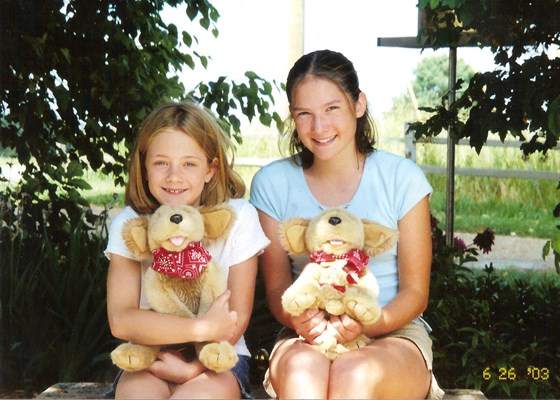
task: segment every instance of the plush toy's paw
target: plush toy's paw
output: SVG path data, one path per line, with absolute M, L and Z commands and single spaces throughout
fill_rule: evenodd
M 315 343 L 317 343 L 320 347 L 323 352 L 330 350 L 335 348 L 337 344 L 336 338 L 328 332 L 325 331 L 315 339 Z
M 366 346 L 373 340 L 362 334 L 356 338 L 352 341 L 346 342 L 343 346 L 348 350 L 352 350 L 360 348 Z
M 157 353 L 159 350 L 159 346 L 148 346 L 130 343 L 123 343 L 111 352 L 111 358 L 114 364 L 125 371 L 134 372 L 143 370 L 147 368 L 155 361 Z
M 288 293 L 282 297 L 282 303 L 283 307 L 286 311 L 292 315 L 297 316 L 304 312 L 306 310 L 316 305 L 317 300 L 317 296 L 313 294 L 309 293 L 304 293 L 296 294 L 292 295 Z
M 210 343 L 203 346 L 198 355 L 199 359 L 208 369 L 218 372 L 223 372 L 233 368 L 239 359 L 234 347 L 229 342 L 224 341 L 217 343 Z
M 341 315 L 345 313 L 345 308 L 343 304 L 340 300 L 328 300 L 324 302 L 324 307 L 327 312 L 332 315 Z
M 364 325 L 372 324 L 378 320 L 381 315 L 381 310 L 380 306 L 376 303 L 368 302 L 359 302 L 354 299 L 344 301 L 345 308 L 347 313 L 352 317 Z

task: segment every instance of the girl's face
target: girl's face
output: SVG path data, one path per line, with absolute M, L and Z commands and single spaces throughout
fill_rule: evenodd
M 310 76 L 294 88 L 290 110 L 300 139 L 304 146 L 311 151 L 317 160 L 327 160 L 345 150 L 350 151 L 355 155 L 355 138 L 357 119 L 365 113 L 366 107 L 366 96 L 362 93 L 355 103 L 350 96 L 329 80 L 313 76 Z
M 176 128 L 169 128 L 161 131 L 152 138 L 146 153 L 146 167 L 149 190 L 159 203 L 163 205 L 185 205 L 199 206 L 202 193 L 205 183 L 209 182 L 215 172 L 215 166 L 208 163 L 206 155 L 198 143 L 183 131 Z

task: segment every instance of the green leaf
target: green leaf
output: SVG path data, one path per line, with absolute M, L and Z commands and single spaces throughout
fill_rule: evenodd
M 83 170 L 81 165 L 79 161 L 75 160 L 72 160 L 68 165 L 66 172 L 67 176 L 70 178 L 83 175 Z
M 208 30 L 210 25 L 210 20 L 207 18 L 205 17 L 200 19 L 199 23 L 204 29 Z
M 549 130 L 555 138 L 560 139 L 560 96 L 556 98 L 556 99 L 549 103 L 547 111 L 547 125 Z
M 272 117 L 270 115 L 266 114 L 261 114 L 259 118 L 260 122 L 264 125 L 266 126 L 270 126 L 272 121 Z
M 551 241 L 549 240 L 550 241 L 546 241 L 544 247 L 543 245 L 542 254 L 542 258 L 544 261 L 549 254 L 550 254 L 551 246 Z
M 192 37 L 188 32 L 184 31 L 182 32 L 183 42 L 183 43 L 189 47 L 191 47 L 193 41 Z
M 560 253 L 560 231 L 558 234 L 557 232 L 553 238 L 552 238 L 551 242 L 551 246 L 554 251 L 558 253 Z
M 257 79 L 259 78 L 257 74 L 255 72 L 251 71 L 247 71 L 245 74 L 246 77 L 252 80 Z

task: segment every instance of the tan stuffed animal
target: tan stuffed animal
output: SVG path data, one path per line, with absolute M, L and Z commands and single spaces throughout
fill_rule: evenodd
M 226 202 L 221 205 L 205 209 L 197 209 L 190 206 L 160 206 L 151 216 L 142 216 L 129 221 L 123 226 L 123 236 L 127 246 L 136 257 L 143 260 L 153 258 L 152 267 L 145 272 L 143 280 L 145 294 L 152 309 L 158 312 L 193 318 L 206 313 L 217 297 L 226 291 L 227 279 L 220 267 L 201 244 L 201 240 L 223 238 L 229 231 L 235 220 L 235 212 Z M 161 346 L 149 346 L 131 343 L 123 343 L 111 353 L 112 362 L 125 371 L 139 371 L 148 368 L 154 361 Z M 227 340 L 217 343 L 200 343 L 195 346 L 200 361 L 209 369 L 219 372 L 229 370 L 238 362 L 236 349 Z
M 332 315 L 348 314 L 352 318 L 364 325 L 371 324 L 377 321 L 381 314 L 381 309 L 378 303 L 378 287 L 377 280 L 367 267 L 369 259 L 386 251 L 396 244 L 399 232 L 364 219 L 361 220 L 346 210 L 338 208 L 332 208 L 324 211 L 312 219 L 292 218 L 281 224 L 280 241 L 285 250 L 294 255 L 309 254 L 311 262 L 305 266 L 301 274 L 282 296 L 282 306 L 291 315 L 298 316 L 308 309 L 321 309 Z M 342 344 L 337 343 L 332 327 L 323 332 L 317 339 L 318 343 L 317 348 L 331 360 L 352 349 L 366 346 L 371 340 L 363 334 L 353 341 Z

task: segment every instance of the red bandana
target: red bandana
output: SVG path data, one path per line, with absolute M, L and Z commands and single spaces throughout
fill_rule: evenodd
M 202 246 L 201 242 L 191 242 L 183 251 L 175 252 L 168 251 L 163 248 L 159 248 L 152 251 L 154 258 L 152 267 L 155 271 L 172 277 L 176 277 L 184 279 L 194 279 L 198 278 L 207 264 L 211 259 L 210 253 Z
M 362 275 L 364 270 L 367 266 L 370 257 L 360 249 L 355 249 L 341 255 L 336 255 L 322 251 L 315 251 L 310 256 L 311 261 L 318 264 L 337 260 L 346 260 L 347 262 L 345 269 L 347 273 L 346 279 L 349 284 L 355 284 Z

